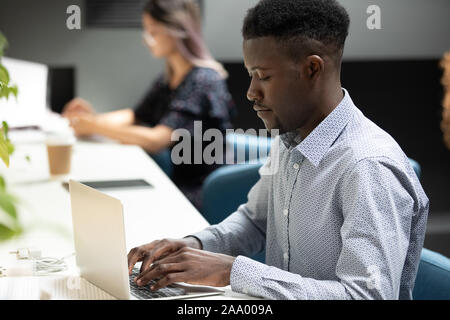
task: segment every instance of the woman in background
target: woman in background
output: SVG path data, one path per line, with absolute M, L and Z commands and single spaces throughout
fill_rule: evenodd
M 447 147 L 450 149 L 450 51 L 446 53 L 441 61 L 441 66 L 443 69 L 444 73 L 441 81 L 444 88 L 443 111 L 442 117 L 441 128 L 444 134 L 444 141 Z
M 139 145 L 151 154 L 155 154 L 166 148 L 172 147 L 176 142 L 170 141 L 174 130 L 182 128 L 190 131 L 193 156 L 194 121 L 202 121 L 202 129 L 216 128 L 225 133 L 226 129 L 231 128 L 231 118 L 234 106 L 225 81 L 227 75 L 221 64 L 214 60 L 206 47 L 201 34 L 201 18 L 198 4 L 193 0 L 151 0 L 146 4 L 142 17 L 144 41 L 154 56 L 165 60 L 165 70 L 156 80 L 138 106 L 97 115 L 90 103 L 80 98 L 75 98 L 64 107 L 63 116 L 68 118 L 77 136 L 100 135 L 117 140 L 121 143 Z M 206 165 L 202 160 L 202 164 L 184 164 L 174 165 L 172 180 L 197 208 L 201 209 L 201 188 L 204 178 L 219 165 Z

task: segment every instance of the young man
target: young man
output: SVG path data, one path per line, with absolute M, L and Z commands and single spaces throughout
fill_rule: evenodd
M 364 116 L 353 103 L 348 92 L 340 86 L 340 69 L 345 39 L 348 33 L 349 18 L 344 8 L 334 0 L 262 0 L 247 13 L 243 28 L 245 65 L 252 79 L 247 95 L 267 129 L 280 129 L 280 134 L 275 140 L 271 150 L 271 156 L 260 172 L 265 173 L 249 193 L 247 202 L 221 223 L 184 239 L 156 241 L 130 251 L 128 258 L 130 270 L 138 260 L 143 262 L 137 284 L 144 285 L 151 279 L 161 277 L 155 289 L 177 281 L 220 286 L 231 284 L 232 290 L 272 299 L 411 299 L 425 232 L 429 202 L 406 156 L 393 138 Z M 266 247 L 266 265 L 247 258 Z

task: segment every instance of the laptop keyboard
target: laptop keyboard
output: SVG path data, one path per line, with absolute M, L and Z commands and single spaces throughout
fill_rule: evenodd
M 139 269 L 134 268 L 129 278 L 130 286 L 130 291 L 136 298 L 144 300 L 150 299 L 172 297 L 179 296 L 187 294 L 185 290 L 181 288 L 177 288 L 172 286 L 168 286 L 155 291 L 150 290 L 150 286 L 156 283 L 156 280 L 151 280 L 147 285 L 140 287 L 132 280 L 140 274 Z

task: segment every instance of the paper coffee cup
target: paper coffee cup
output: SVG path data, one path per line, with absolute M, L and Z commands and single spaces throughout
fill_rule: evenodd
M 71 169 L 71 162 L 73 145 L 75 141 L 74 137 L 70 135 L 64 135 L 52 134 L 47 136 L 46 143 L 48 158 L 49 170 L 51 175 L 62 175 L 69 174 Z

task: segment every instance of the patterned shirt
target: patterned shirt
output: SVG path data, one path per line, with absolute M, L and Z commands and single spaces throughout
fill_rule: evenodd
M 193 235 L 201 241 L 205 250 L 238 256 L 232 266 L 230 281 L 234 291 L 271 299 L 411 299 L 425 233 L 429 202 L 407 157 L 393 138 L 364 116 L 353 103 L 348 93 L 344 88 L 344 99 L 304 140 L 293 132 L 283 134 L 274 139 L 270 156 L 260 170 L 261 178 L 248 193 L 248 201 L 221 223 Z M 266 265 L 246 257 L 261 251 L 266 248 Z

